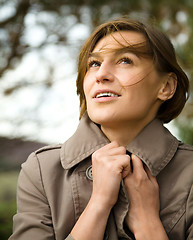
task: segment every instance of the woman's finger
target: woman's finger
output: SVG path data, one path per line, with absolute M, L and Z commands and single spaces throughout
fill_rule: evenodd
M 133 174 L 137 174 L 136 175 L 140 174 L 144 174 L 145 171 L 144 170 L 143 163 L 140 158 L 133 154 L 132 153 L 131 158 L 132 162 Z
M 156 177 L 151 174 L 151 172 L 147 166 L 145 164 L 144 168 L 147 174 L 147 175 L 151 182 L 155 183 L 157 186 L 157 182 Z
M 125 155 L 124 158 L 125 156 L 125 160 L 122 164 L 124 165 L 122 165 L 123 167 L 122 174 L 122 178 L 124 178 L 130 174 L 131 174 L 131 169 L 130 160 L 131 160 L 129 155 Z

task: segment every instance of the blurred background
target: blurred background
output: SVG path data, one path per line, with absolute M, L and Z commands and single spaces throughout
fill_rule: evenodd
M 153 23 L 169 36 L 175 47 L 180 64 L 190 78 L 191 92 L 187 105 L 181 115 L 167 126 L 180 140 L 193 145 L 193 78 L 193 0 L 187 0 L 71 0 L 0 0 L 0 240 L 7 240 L 12 230 L 12 218 L 16 210 L 16 185 L 21 163 L 25 161 L 30 152 L 47 144 L 63 142 L 72 135 L 78 125 L 79 111 L 79 103 L 76 93 L 77 59 L 80 48 L 85 40 L 96 26 L 105 21 L 123 15 L 144 21 L 151 19 Z

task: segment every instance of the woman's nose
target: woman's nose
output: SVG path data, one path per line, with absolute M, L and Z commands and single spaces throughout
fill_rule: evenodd
M 113 81 L 114 79 L 113 70 L 110 65 L 103 62 L 99 68 L 96 74 L 96 80 L 99 84 L 100 82 Z

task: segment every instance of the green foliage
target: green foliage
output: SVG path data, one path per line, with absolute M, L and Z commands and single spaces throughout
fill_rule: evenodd
M 18 172 L 0 172 L 0 239 L 3 240 L 7 240 L 10 235 L 11 235 L 12 231 L 12 222 L 13 216 L 16 212 L 16 189 L 18 174 Z
M 192 127 L 188 125 L 178 125 L 178 130 L 180 139 L 184 142 L 188 144 L 193 145 L 193 127 Z
M 1 63 L 0 70 L 0 82 L 2 76 L 10 70 L 14 69 L 24 56 L 34 49 L 39 50 L 47 45 L 63 45 L 68 44 L 67 37 L 71 28 L 78 23 L 87 24 L 91 30 L 97 25 L 106 20 L 122 15 L 129 15 L 136 18 L 147 19 L 155 19 L 156 22 L 174 42 L 180 34 L 184 34 L 188 36 L 187 42 L 183 43 L 179 41 L 175 46 L 179 57 L 180 63 L 185 70 L 189 75 L 191 81 L 193 76 L 193 70 L 192 66 L 193 62 L 193 0 L 123 0 L 119 1 L 115 0 L 45 0 L 38 1 L 21 0 L 0 0 L 0 7 L 3 8 L 6 4 L 14 7 L 13 15 L 0 19 L 0 59 Z M 16 210 L 16 187 L 18 172 L 0 172 L 0 240 L 7 240 L 12 230 L 12 218 Z M 25 42 L 26 20 L 29 15 L 36 15 L 37 24 L 45 29 L 46 35 L 45 40 L 38 46 L 30 46 L 28 42 Z M 187 124 L 193 117 L 193 107 L 182 113 L 187 120 L 183 125 L 179 120 L 174 123 L 178 126 L 180 138 L 185 142 L 193 145 L 193 127 Z M 7 97 L 15 91 L 24 86 L 28 86 L 30 76 L 26 76 L 26 81 L 19 83 L 13 80 L 13 86 L 9 84 L 3 88 L 4 93 Z M 8 169 L 7 161 L 1 159 L 0 169 Z M 177 17 L 180 12 L 185 14 L 186 20 L 179 20 Z M 51 82 L 45 82 L 46 84 Z
M 67 44 L 70 50 L 70 44 L 67 39 L 70 31 L 76 24 L 84 24 L 88 26 L 90 31 L 99 24 L 109 19 L 122 15 L 127 15 L 142 21 L 155 20 L 156 24 L 170 37 L 174 43 L 176 51 L 178 55 L 180 64 L 185 71 L 189 76 L 191 83 L 193 76 L 193 70 L 192 66 L 193 62 L 193 1 L 191 0 L 123 0 L 119 1 L 115 0 L 46 0 L 38 1 L 22 0 L 18 1 L 14 0 L 0 0 L 0 4 L 1 8 L 8 6 L 12 6 L 14 10 L 12 14 L 0 20 L 0 59 L 1 63 L 0 70 L 0 81 L 4 74 L 17 67 L 22 58 L 33 50 L 40 50 L 49 45 L 65 46 Z M 35 20 L 38 26 L 44 28 L 46 36 L 44 40 L 37 46 L 32 46 L 27 42 L 25 42 L 25 35 L 27 27 L 26 21 L 30 15 L 36 16 Z M 9 96 L 15 91 L 30 84 L 34 85 L 34 79 L 27 75 L 25 80 L 20 82 L 14 81 L 12 85 L 5 86 L 3 90 L 5 96 Z M 187 124 L 183 125 L 178 125 L 178 120 L 176 124 L 179 128 L 180 134 L 182 138 L 191 143 L 190 129 Z M 49 78 L 45 81 L 42 78 L 42 83 L 51 87 L 53 83 L 52 79 L 53 63 L 47 60 L 48 72 L 50 68 Z M 191 121 L 193 114 L 193 108 L 189 108 L 188 112 L 184 111 L 183 114 L 187 121 Z M 6 169 L 6 162 L 3 162 L 1 168 Z M 75 47 L 71 46 L 73 48 L 79 48 L 82 42 Z M 193 82 L 192 84 L 191 93 L 193 95 Z
M 0 205 L 0 239 L 3 240 L 7 240 L 11 234 L 12 232 L 12 220 L 13 216 L 16 212 L 16 202 L 14 201 L 12 202 L 1 202 Z

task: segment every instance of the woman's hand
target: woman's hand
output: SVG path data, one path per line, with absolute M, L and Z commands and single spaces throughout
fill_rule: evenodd
M 74 239 L 79 240 L 85 240 L 89 239 L 96 240 L 100 240 L 104 239 L 104 234 L 108 218 L 112 207 L 113 207 L 117 200 L 120 187 L 120 183 L 123 178 L 127 176 L 130 171 L 130 157 L 126 153 L 126 148 L 122 147 L 116 142 L 111 142 L 111 143 L 101 148 L 95 152 L 92 156 L 92 164 L 93 186 L 93 191 L 90 199 L 87 206 L 83 212 L 72 230 L 71 234 Z
M 112 208 L 117 200 L 120 187 L 120 183 L 123 178 L 127 176 L 130 172 L 130 156 L 126 154 L 126 150 L 125 147 L 121 146 L 116 142 L 114 141 L 96 151 L 92 156 L 92 164 L 93 186 L 93 192 L 91 198 L 101 204 L 106 208 Z
M 155 177 L 151 174 L 149 169 L 143 165 L 142 161 L 136 156 L 132 154 L 133 171 L 124 178 L 124 182 L 128 196 L 129 200 L 129 211 L 126 217 L 126 223 L 131 231 L 134 233 L 136 239 L 150 240 L 151 239 L 158 239 L 163 240 L 168 239 L 160 219 L 159 214 L 159 188 Z

